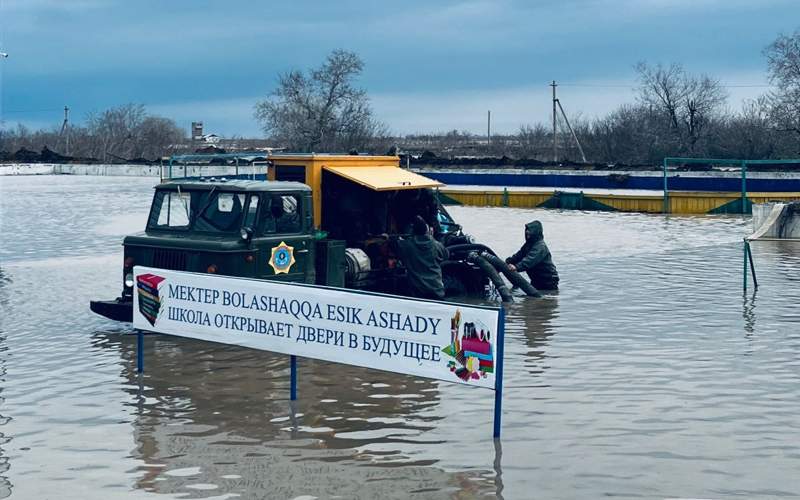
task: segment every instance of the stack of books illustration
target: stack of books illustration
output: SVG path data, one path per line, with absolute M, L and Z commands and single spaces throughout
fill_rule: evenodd
M 491 341 L 491 334 L 487 328 L 477 328 L 475 323 L 467 322 L 463 323 L 463 332 L 459 332 L 461 328 L 461 315 L 459 310 L 451 320 L 451 343 L 442 349 L 443 353 L 455 359 L 448 362 L 449 370 L 462 380 L 485 378 L 488 373 L 493 373 L 494 369 L 493 356 Z
M 153 274 L 144 274 L 137 277 L 137 287 L 139 311 L 147 320 L 153 326 L 154 326 L 161 307 L 161 300 L 159 294 L 159 286 L 164 280 L 164 278 Z

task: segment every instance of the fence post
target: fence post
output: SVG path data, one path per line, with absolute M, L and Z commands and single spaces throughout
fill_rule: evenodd
M 668 159 L 664 157 L 663 164 L 663 213 L 667 214 L 669 211 L 668 186 L 667 175 L 667 171 Z
M 743 291 L 747 291 L 747 281 L 748 251 L 747 240 L 745 237 L 743 240 Z
M 741 194 L 742 210 L 742 214 L 747 214 L 747 191 L 746 182 L 747 168 L 747 164 L 746 160 L 742 160 L 741 165 Z
M 752 274 L 754 290 L 758 288 L 758 284 L 756 275 L 750 242 L 749 240 L 746 240 L 746 251 L 750 267 L 751 274 Z

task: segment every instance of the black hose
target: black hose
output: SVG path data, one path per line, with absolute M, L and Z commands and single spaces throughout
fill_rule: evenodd
M 479 254 L 475 254 L 472 259 L 475 264 L 485 273 L 492 282 L 499 293 L 503 302 L 513 302 L 513 297 L 507 286 L 494 267 L 486 258 Z
M 528 296 L 535 297 L 541 297 L 541 295 L 536 288 L 519 273 L 511 270 L 505 262 L 496 256 L 484 254 L 483 256 L 493 267 L 501 272 L 506 276 L 513 286 L 517 287 L 524 291 Z
M 467 252 L 465 253 L 474 252 L 482 253 L 485 252 L 494 256 L 496 255 L 494 251 L 486 245 L 474 243 L 470 243 L 466 244 L 461 244 L 451 245 L 446 247 L 449 253 L 454 253 Z

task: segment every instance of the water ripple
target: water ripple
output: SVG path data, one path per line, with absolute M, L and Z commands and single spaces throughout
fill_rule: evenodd
M 742 236 L 749 231 L 749 219 L 727 216 L 685 217 L 466 207 L 454 207 L 452 213 L 472 233 L 505 256 L 521 244 L 523 223 L 540 218 L 564 284 L 560 293 L 537 300 L 519 299 L 507 309 L 503 443 L 491 441 L 492 399 L 490 391 L 310 360 L 300 360 L 299 402 L 288 401 L 288 359 L 275 354 L 155 335 L 145 337 L 146 374 L 135 374 L 135 340 L 130 328 L 89 314 L 89 299 L 115 296 L 119 289 L 120 235 L 140 227 L 146 211 L 130 210 L 149 201 L 153 179 L 43 177 L 4 180 L 0 189 L 0 212 L 4 216 L 0 257 L 0 496 L 107 498 L 159 495 L 186 498 L 331 498 L 472 498 L 484 496 L 527 498 L 800 496 L 800 444 L 793 437 L 800 434 L 800 325 L 796 289 L 800 279 L 800 247 L 778 243 L 753 244 L 760 289 L 742 294 Z

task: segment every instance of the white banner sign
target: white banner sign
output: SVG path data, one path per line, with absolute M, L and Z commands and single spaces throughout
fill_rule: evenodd
M 135 270 L 134 327 L 138 329 L 383 370 L 495 389 L 495 368 L 503 361 L 497 358 L 496 340 L 498 336 L 499 309 L 405 298 L 360 292 L 259 280 L 163 270 L 136 266 Z

